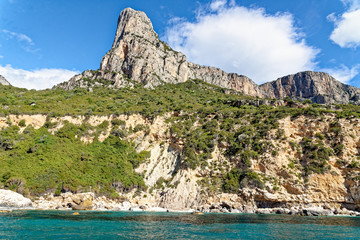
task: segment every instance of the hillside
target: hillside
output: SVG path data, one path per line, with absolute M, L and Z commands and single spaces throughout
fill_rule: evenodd
M 245 76 L 230 74 L 216 68 L 197 65 L 187 61 L 184 55 L 171 49 L 166 43 L 160 41 L 145 13 L 127 8 L 120 14 L 115 39 L 111 50 L 103 57 L 100 70 L 89 70 L 51 89 L 38 91 L 0 85 L 0 187 L 16 191 L 32 199 L 35 207 L 49 209 L 151 209 L 159 207 L 178 210 L 191 209 L 214 212 L 250 212 L 267 213 L 274 212 L 311 215 L 350 214 L 358 215 L 360 207 L 360 122 L 359 89 L 341 83 L 325 73 L 305 72 L 287 76 L 259 86 Z
M 303 208 L 318 207 L 340 213 L 342 209 L 357 210 L 359 205 L 358 191 L 359 179 L 359 125 L 360 107 L 349 105 L 336 105 L 328 106 L 291 101 L 264 100 L 243 95 L 196 80 L 178 84 L 166 84 L 150 89 L 136 85 L 132 88 L 111 89 L 99 86 L 89 92 L 85 89 L 32 91 L 1 85 L 0 97 L 2 106 L 0 124 L 3 129 L 0 133 L 1 144 L 0 157 L 0 179 L 2 187 L 12 189 L 35 199 L 46 194 L 48 201 L 55 202 L 53 194 L 57 195 L 63 192 L 81 193 L 91 191 L 97 196 L 105 196 L 116 201 L 128 201 L 137 206 L 148 207 L 163 207 L 173 209 L 198 209 L 204 211 L 228 211 L 237 212 L 261 210 L 265 207 L 291 209 L 296 212 Z M 51 207 L 64 207 L 70 200 L 64 199 Z M 39 208 L 50 204 L 40 198 Z

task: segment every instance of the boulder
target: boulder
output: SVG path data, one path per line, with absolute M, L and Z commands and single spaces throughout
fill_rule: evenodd
M 23 209 L 32 208 L 32 202 L 30 199 L 26 198 L 22 195 L 18 193 L 14 192 L 10 190 L 0 189 L 0 208 L 6 208 Z

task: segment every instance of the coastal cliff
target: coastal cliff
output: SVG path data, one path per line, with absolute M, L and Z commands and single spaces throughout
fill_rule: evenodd
M 351 214 L 358 215 L 360 210 L 360 122 L 359 89 L 341 83 L 325 73 L 305 72 L 287 76 L 259 86 L 247 77 L 235 74 L 229 74 L 217 68 L 201 66 L 187 61 L 184 55 L 171 49 L 166 43 L 160 41 L 145 13 L 127 8 L 120 15 L 113 47 L 103 58 L 99 70 L 89 70 L 50 90 L 30 91 L 5 85 L 0 85 L 0 188 L 10 189 L 32 200 L 34 208 L 46 209 L 103 210 L 172 210 L 177 211 L 282 213 L 312 215 Z
M 151 120 L 140 115 L 102 116 L 92 116 L 88 118 L 83 116 L 50 118 L 40 115 L 11 115 L 7 118 L 0 119 L 2 128 L 8 124 L 17 125 L 24 120 L 27 125 L 20 127 L 20 133 L 30 126 L 40 130 L 48 121 L 57 127 L 47 129 L 50 134 L 56 134 L 66 123 L 80 127 L 87 123 L 94 127 L 100 126 L 104 122 L 121 122 L 120 126 L 109 125 L 98 135 L 89 133 L 77 139 L 85 144 L 90 145 L 95 141 L 104 141 L 116 131 L 122 131 L 128 133 L 121 137 L 125 141 L 132 142 L 138 152 L 149 151 L 148 158 L 134 170 L 143 177 L 146 188 L 118 189 L 118 198 L 112 199 L 107 197 L 103 198 L 99 192 L 90 194 L 80 193 L 74 195 L 69 191 L 54 197 L 53 193 L 47 193 L 41 197 L 33 197 L 35 208 L 65 209 L 70 208 L 80 210 L 84 209 L 143 210 L 159 209 L 208 211 L 213 212 L 261 212 L 303 213 L 303 209 L 311 209 L 319 214 L 349 214 L 359 209 L 360 200 L 358 191 L 360 170 L 357 155 L 359 153 L 360 119 L 337 119 L 334 114 L 326 114 L 320 117 L 285 117 L 277 120 L 277 127 L 267 132 L 263 139 L 256 144 L 268 144 L 257 153 L 245 151 L 232 155 L 228 154 L 241 146 L 237 143 L 216 138 L 207 158 L 192 164 L 187 153 L 188 139 L 179 136 L 174 128 L 183 125 L 189 119 L 183 114 L 170 113 Z M 248 124 L 239 123 L 230 127 L 231 131 L 237 132 L 234 137 L 241 144 L 255 144 L 249 142 L 252 132 L 240 130 Z M 194 119 L 194 123 L 190 125 L 193 131 L 204 134 L 203 130 L 216 116 L 209 116 L 205 122 L 201 123 L 201 119 Z M 83 188 L 80 192 L 89 190 Z M 245 154 L 250 154 L 247 158 Z M 87 200 L 82 200 L 85 196 Z

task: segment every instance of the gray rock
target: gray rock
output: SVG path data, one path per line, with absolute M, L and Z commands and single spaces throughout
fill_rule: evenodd
M 90 88 L 94 86 L 105 86 L 113 88 L 132 87 L 136 83 L 141 83 L 150 88 L 166 83 L 179 83 L 194 79 L 200 79 L 208 83 L 239 92 L 250 96 L 283 99 L 287 97 L 300 100 L 309 99 L 316 103 L 326 104 L 333 103 L 351 103 L 360 104 L 360 89 L 342 83 L 325 73 L 308 71 L 286 76 L 259 86 L 246 76 L 225 72 L 218 68 L 203 66 L 188 62 L 185 55 L 172 49 L 165 42 L 161 41 L 154 30 L 151 22 L 144 12 L 134 10 L 126 7 L 120 14 L 114 41 L 112 47 L 102 59 L 99 71 L 86 71 L 72 78 L 67 82 L 54 86 L 69 90 L 77 87 Z M 253 104 L 262 104 L 258 102 Z
M 134 10 L 130 8 L 127 8 L 122 11 L 118 20 L 118 25 L 114 41 L 111 49 L 102 59 L 99 71 L 87 71 L 74 77 L 68 82 L 59 85 L 57 86 L 67 89 L 71 89 L 75 87 L 90 87 L 84 79 L 98 80 L 99 79 L 105 79 L 111 82 L 110 87 L 122 87 L 132 85 L 131 80 L 139 83 L 143 83 L 146 87 L 154 87 L 164 83 L 180 83 L 192 79 L 201 79 L 208 83 L 222 87 L 235 90 L 242 93 L 253 96 L 263 96 L 258 86 L 251 80 L 245 76 L 232 73 L 227 73 L 218 68 L 202 66 L 188 62 L 185 55 L 172 49 L 164 42 L 160 40 L 154 30 L 151 22 L 144 12 Z
M 6 78 L 0 75 L 0 84 L 3 85 L 10 85 L 10 83 L 5 79 Z
M 335 214 L 331 211 L 331 210 L 319 208 L 306 208 L 308 209 L 303 209 L 302 212 L 305 216 L 330 216 Z
M 345 104 L 351 102 L 356 104 L 360 104 L 360 89 L 341 83 L 326 73 L 320 72 L 314 72 L 308 71 L 306 72 L 302 72 L 292 75 L 290 75 L 280 78 L 275 81 L 263 84 L 259 87 L 264 92 L 265 97 L 281 99 L 288 97 L 299 100 L 310 99 L 314 103 L 326 104 L 333 103 L 343 103 Z

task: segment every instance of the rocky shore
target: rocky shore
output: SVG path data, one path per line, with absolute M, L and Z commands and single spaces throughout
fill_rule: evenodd
M 176 210 L 159 207 L 155 204 L 151 203 L 140 203 L 137 201 L 123 201 L 110 199 L 103 196 L 98 197 L 93 193 L 80 193 L 76 194 L 70 193 L 64 193 L 59 196 L 47 195 L 33 201 L 24 197 L 20 194 L 7 190 L 0 189 L 0 211 L 24 209 L 30 210 L 73 210 L 78 211 L 82 210 L 103 211 L 130 211 L 165 212 L 184 212 L 195 213 L 199 212 L 210 213 L 230 213 L 275 214 L 297 215 L 304 216 L 360 216 L 360 212 L 349 210 L 345 208 L 339 209 L 324 208 L 324 207 L 312 205 L 291 207 L 289 208 L 260 208 L 248 206 L 239 206 L 237 209 L 225 202 L 217 203 L 210 205 L 201 206 L 195 209 L 178 209 Z

